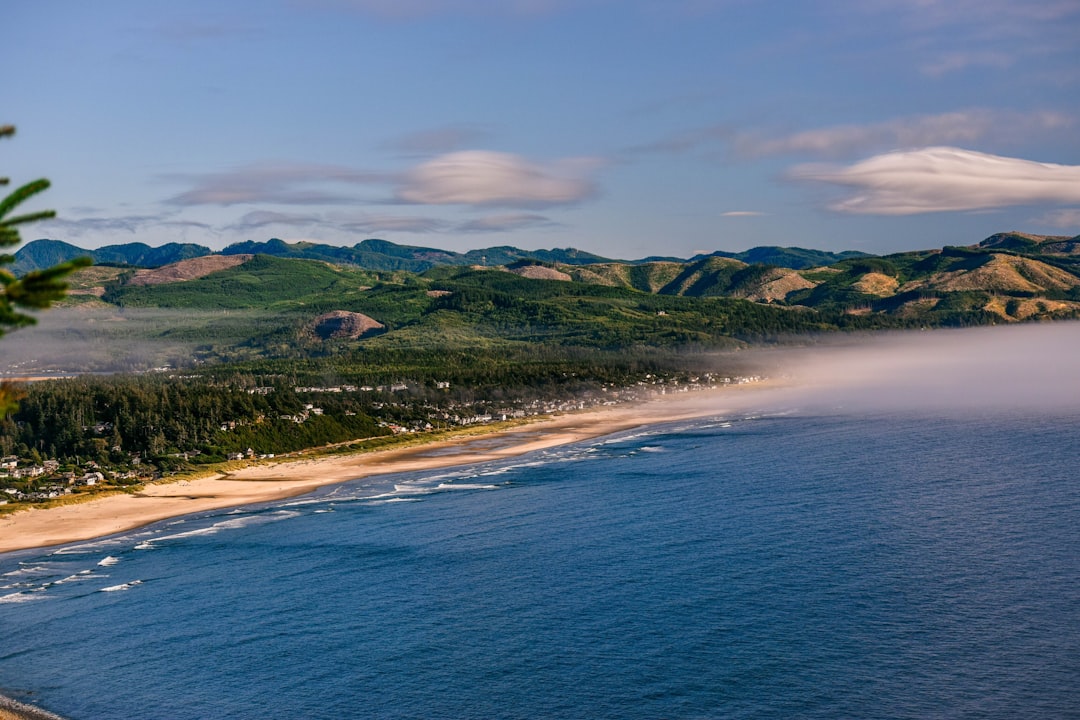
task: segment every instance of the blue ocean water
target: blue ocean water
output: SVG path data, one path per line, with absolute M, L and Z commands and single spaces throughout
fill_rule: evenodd
M 951 418 L 929 414 L 793 414 L 735 415 L 652 427 L 490 465 L 366 480 L 275 504 L 177 520 L 107 540 L 0 557 L 0 690 L 78 720 L 242 718 L 1080 718 L 1080 415 L 1003 413 Z

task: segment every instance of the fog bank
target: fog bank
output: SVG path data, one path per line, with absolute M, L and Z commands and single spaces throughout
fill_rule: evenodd
M 1049 324 L 1002 326 L 954 330 L 917 331 L 841 338 L 824 338 L 825 346 L 762 352 L 760 359 L 769 373 L 789 386 L 780 391 L 769 391 L 767 402 L 810 410 L 906 411 L 965 412 L 996 409 L 1021 409 L 1035 411 L 1080 410 L 1080 322 L 1061 322 Z

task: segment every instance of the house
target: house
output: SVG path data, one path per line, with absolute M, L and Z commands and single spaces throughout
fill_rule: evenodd
M 102 472 L 87 472 L 81 477 L 75 480 L 75 485 L 94 486 L 101 482 L 105 479 Z

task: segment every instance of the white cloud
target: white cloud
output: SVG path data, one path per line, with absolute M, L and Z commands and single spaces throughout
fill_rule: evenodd
M 754 217 L 763 216 L 764 213 L 756 211 L 729 211 L 727 212 L 721 213 L 721 217 Z
M 858 214 L 903 215 L 933 212 L 974 210 L 1026 204 L 1080 202 L 1080 166 L 1068 166 L 993 155 L 950 147 L 934 147 L 911 151 L 898 151 L 875 156 L 849 166 L 810 164 L 795 167 L 788 174 L 793 179 L 826 183 L 854 188 L 856 194 L 830 205 L 829 209 L 839 212 Z
M 600 163 L 594 159 L 565 159 L 549 164 L 535 163 L 513 154 L 489 151 L 472 150 L 442 155 L 420 165 L 408 172 L 396 195 L 401 202 L 420 204 L 458 204 L 478 206 L 540 207 L 575 203 L 594 195 L 595 187 L 589 176 Z

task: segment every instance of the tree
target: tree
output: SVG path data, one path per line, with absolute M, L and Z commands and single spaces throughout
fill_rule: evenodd
M 30 272 L 19 279 L 5 267 L 16 261 L 13 255 L 0 253 L 0 336 L 10 329 L 16 329 L 37 322 L 32 316 L 21 313 L 17 309 L 45 309 L 64 296 L 68 288 L 64 278 L 76 269 L 90 265 L 90 258 L 80 258 L 45 269 Z M 53 210 L 32 212 L 20 215 L 11 215 L 22 203 L 47 189 L 51 185 L 47 179 L 38 179 L 20 187 L 0 200 L 0 249 L 18 245 L 21 241 L 17 226 L 56 216 Z M 20 394 L 16 385 L 4 381 L 0 386 L 0 417 L 5 417 L 16 409 Z M 0 126 L 0 138 L 12 136 L 15 131 L 14 126 Z M 0 187 L 9 184 L 9 178 L 0 177 Z

